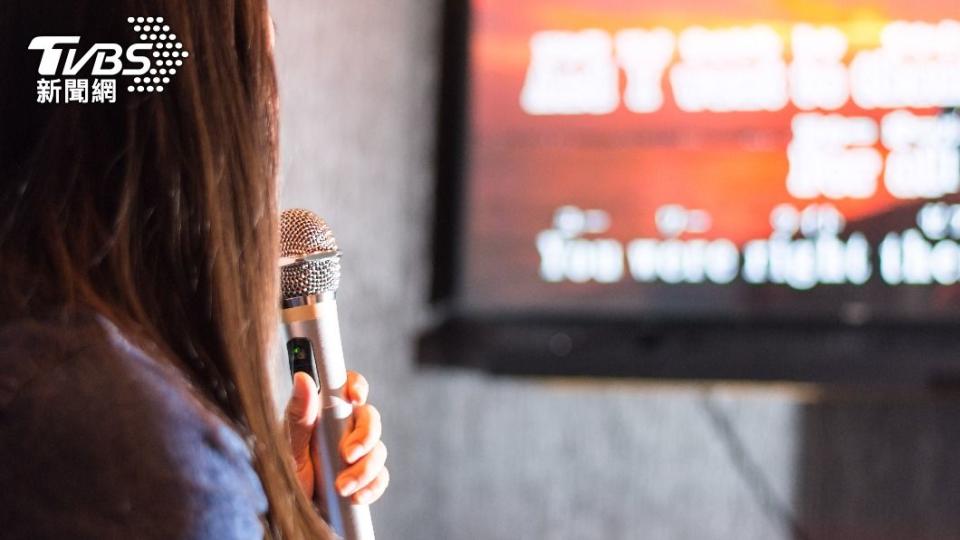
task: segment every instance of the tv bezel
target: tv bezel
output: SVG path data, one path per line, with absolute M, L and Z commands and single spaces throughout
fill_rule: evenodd
M 435 194 L 432 247 L 432 274 L 430 300 L 436 322 L 418 337 L 417 360 L 423 365 L 475 368 L 497 374 L 639 378 L 660 381 L 784 382 L 866 386 L 908 386 L 960 388 L 960 320 L 867 321 L 828 317 L 805 319 L 746 318 L 728 319 L 664 316 L 583 315 L 553 311 L 472 311 L 463 300 L 463 254 L 469 148 L 470 0 L 445 0 L 441 37 L 441 76 L 436 125 Z

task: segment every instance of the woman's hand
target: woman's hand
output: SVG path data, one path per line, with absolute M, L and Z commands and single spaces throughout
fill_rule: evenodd
M 338 448 L 341 457 L 348 465 L 334 482 L 341 496 L 351 496 L 354 503 L 369 504 L 380 498 L 389 483 L 389 473 L 385 465 L 387 450 L 381 440 L 381 424 L 379 412 L 373 406 L 366 403 L 369 392 L 369 385 L 363 376 L 353 372 L 347 372 L 346 397 L 354 405 L 353 422 L 344 433 Z M 311 498 L 314 493 L 314 465 L 311 458 L 311 441 L 320 408 L 320 401 L 316 384 L 310 376 L 304 373 L 297 373 L 294 378 L 292 395 L 286 411 L 286 422 L 295 461 L 298 480 L 305 494 Z

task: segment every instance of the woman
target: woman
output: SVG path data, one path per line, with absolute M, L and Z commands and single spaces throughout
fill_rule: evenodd
M 0 359 L 0 534 L 5 538 L 332 538 L 310 501 L 313 490 L 308 440 L 318 409 L 316 389 L 307 377 L 296 379 L 286 429 L 275 417 L 267 367 L 276 359 L 274 341 L 278 307 L 277 109 L 270 22 L 264 0 L 5 0 L 0 5 Z M 37 74 L 42 51 L 28 48 L 36 36 L 79 36 L 74 62 L 96 43 L 132 45 L 138 37 L 126 19 L 130 16 L 160 16 L 189 54 L 162 92 L 128 92 L 129 76 L 93 74 L 90 60 L 77 76 L 116 80 L 116 103 L 39 103 L 41 80 L 62 79 L 69 52 L 62 52 L 57 75 Z M 367 389 L 362 377 L 351 373 L 348 392 L 356 404 L 356 426 L 344 438 L 339 452 L 351 465 L 337 480 L 338 489 L 358 502 L 370 503 L 382 494 L 388 479 L 377 411 L 365 403 Z

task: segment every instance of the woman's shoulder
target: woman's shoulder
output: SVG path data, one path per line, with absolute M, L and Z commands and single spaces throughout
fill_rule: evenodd
M 263 532 L 260 518 L 267 506 L 246 442 L 193 390 L 185 377 L 175 368 L 148 355 L 125 339 L 118 329 L 101 317 L 90 315 L 61 320 L 22 320 L 0 326 L 0 464 L 0 486 L 0 527 L 15 537 L 121 537 L 260 538 Z

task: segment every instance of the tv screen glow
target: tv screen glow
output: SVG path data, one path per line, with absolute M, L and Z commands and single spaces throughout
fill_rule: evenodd
M 949 319 L 960 313 L 960 115 L 960 15 L 953 0 L 784 2 L 667 0 L 472 0 L 468 46 L 461 301 L 474 312 L 613 313 L 644 316 L 765 319 L 798 317 L 848 321 Z

